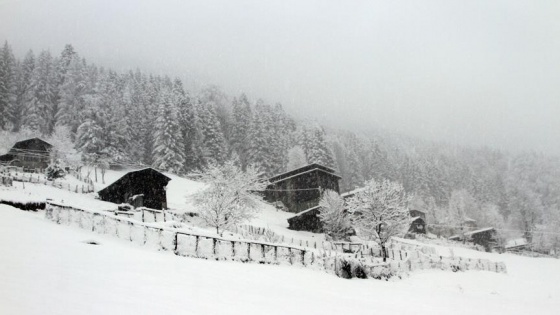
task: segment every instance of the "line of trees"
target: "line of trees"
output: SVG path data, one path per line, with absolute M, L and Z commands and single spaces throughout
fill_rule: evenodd
M 411 206 L 427 212 L 429 224 L 456 225 L 466 217 L 475 219 L 480 226 L 503 226 L 510 229 L 523 230 L 526 237 L 548 246 L 560 247 L 560 238 L 547 232 L 560 230 L 560 159 L 535 153 L 511 154 L 487 148 L 470 148 L 427 141 L 379 132 L 361 133 L 334 129 L 312 122 L 296 120 L 285 112 L 280 104 L 271 105 L 262 100 L 251 101 L 245 93 L 231 97 L 213 85 L 196 92 L 186 90 L 180 80 L 146 73 L 139 70 L 121 73 L 89 63 L 68 44 L 56 57 L 48 51 L 30 52 L 17 59 L 7 42 L 0 50 L 0 145 L 5 152 L 14 133 L 50 138 L 57 134 L 68 134 L 66 151 L 77 150 L 85 163 L 143 164 L 179 174 L 200 170 L 214 163 L 221 164 L 232 158 L 244 170 L 250 163 L 267 176 L 309 163 L 315 162 L 336 168 L 342 177 L 341 187 L 343 191 L 363 186 L 366 179 L 389 180 L 401 183 L 406 191 L 414 195 Z

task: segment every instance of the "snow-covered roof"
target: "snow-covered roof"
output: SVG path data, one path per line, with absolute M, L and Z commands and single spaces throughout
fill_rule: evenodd
M 288 218 L 290 219 L 296 217 L 297 217 L 311 211 L 319 208 L 319 206 L 314 206 L 316 207 L 309 208 L 298 213 L 293 216 L 294 217 Z
M 343 198 L 351 196 L 357 193 L 365 190 L 365 187 L 359 187 L 361 188 L 357 188 L 351 191 L 349 191 L 345 193 L 341 194 L 341 198 L 342 196 Z
M 419 219 L 422 219 L 422 217 L 418 216 L 414 217 L 413 216 L 411 222 L 413 222 Z
M 320 171 L 327 174 L 331 175 L 340 179 L 341 178 L 340 176 L 330 172 L 328 172 L 320 168 L 315 168 L 302 172 L 298 173 L 294 173 L 293 175 L 287 177 L 283 177 L 277 180 L 273 181 L 274 178 L 275 177 L 271 178 L 271 184 L 273 184 L 287 180 L 301 175 L 316 171 Z
M 495 228 L 491 227 L 486 227 L 488 228 L 484 228 L 468 232 L 464 233 L 466 236 L 470 236 L 476 234 L 488 231 L 495 230 Z
M 272 184 L 280 182 L 304 174 L 315 171 L 320 171 L 340 179 L 341 177 L 339 175 L 335 174 L 335 170 L 331 168 L 315 163 L 313 163 L 297 169 L 273 176 L 269 180 Z
M 524 238 L 517 238 L 519 239 L 508 240 L 505 246 L 505 248 L 510 248 L 515 247 L 528 245 L 529 244 L 527 240 Z
M 477 221 L 471 218 L 466 217 L 464 220 L 464 222 L 475 222 Z

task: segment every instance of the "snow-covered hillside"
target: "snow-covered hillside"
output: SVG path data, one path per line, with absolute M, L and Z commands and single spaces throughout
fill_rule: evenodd
M 134 246 L 129 243 L 66 226 L 57 225 L 44 219 L 41 213 L 25 212 L 0 204 L 0 314 L 256 314 L 370 314 L 374 313 L 405 314 L 556 314 L 560 306 L 560 294 L 557 289 L 560 282 L 560 261 L 552 259 L 539 259 L 508 255 L 487 254 L 460 249 L 473 255 L 489 256 L 493 259 L 507 261 L 508 274 L 474 271 L 453 273 L 437 271 L 423 271 L 401 281 L 344 280 L 322 272 L 290 267 L 209 261 L 175 256 L 169 253 L 155 252 Z M 93 240 L 101 245 L 89 245 L 84 242 Z

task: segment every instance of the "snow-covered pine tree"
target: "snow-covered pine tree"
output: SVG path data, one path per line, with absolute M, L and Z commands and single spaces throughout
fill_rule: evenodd
M 24 119 L 24 126 L 33 130 L 37 130 L 46 135 L 50 134 L 55 117 L 53 112 L 54 106 L 53 101 L 56 85 L 56 74 L 54 66 L 54 61 L 49 51 L 42 51 L 39 55 L 37 59 L 32 78 L 30 93 L 30 99 Z
M 317 124 L 316 124 L 306 131 L 307 135 L 306 140 L 308 141 L 307 148 L 307 158 L 310 163 L 317 163 L 329 167 L 334 167 L 334 162 L 332 154 L 326 140 L 325 132 L 323 128 Z
M 13 130 L 16 123 L 17 89 L 17 63 L 10 47 L 6 41 L 0 53 L 0 129 L 9 130 Z
M 288 171 L 302 167 L 308 164 L 305 154 L 304 150 L 299 145 L 293 147 L 289 149 L 287 154 L 288 158 L 287 169 Z
M 25 56 L 23 62 L 19 63 L 17 74 L 16 99 L 15 108 L 14 106 L 12 116 L 14 120 L 13 131 L 18 132 L 22 126 L 22 122 L 26 114 L 27 105 L 30 101 L 31 81 L 35 65 L 35 57 L 31 49 Z
M 175 103 L 177 100 L 173 92 L 173 88 L 170 80 L 166 79 L 160 91 L 158 102 L 158 111 L 154 129 L 153 167 L 178 174 L 183 173 L 185 164 L 184 151 L 184 144 L 178 119 L 178 104 Z
M 322 223 L 324 232 L 330 240 L 338 241 L 346 239 L 352 229 L 350 219 L 346 210 L 344 199 L 336 192 L 331 190 L 327 190 L 323 194 L 319 204 L 319 214 L 318 216 Z
M 80 119 L 79 113 L 85 108 L 84 100 L 84 96 L 87 91 L 86 74 L 86 64 L 75 54 L 70 61 L 65 71 L 64 78 L 61 80 L 62 84 L 58 90 L 58 111 L 56 114 L 56 122 L 57 126 L 69 126 L 71 133 L 76 133 Z
M 251 127 L 252 117 L 252 111 L 248 100 L 246 94 L 241 94 L 238 99 L 233 99 L 232 108 L 233 115 L 231 133 L 231 140 L 230 142 L 232 150 L 236 152 L 239 157 L 243 170 L 247 165 L 247 157 L 250 144 L 249 133 Z
M 347 200 L 348 211 L 354 215 L 353 222 L 359 236 L 364 239 L 376 241 L 381 247 L 384 261 L 387 257 L 386 243 L 394 236 L 402 236 L 406 233 L 410 226 L 411 220 L 408 209 L 409 198 L 405 192 L 403 186 L 397 183 L 386 180 L 378 182 L 371 180 L 366 183 L 365 187 Z
M 213 164 L 220 164 L 225 161 L 227 154 L 227 144 L 215 110 L 215 105 L 212 100 L 206 103 L 202 103 L 200 99 L 196 105 L 196 109 L 197 121 L 198 125 L 197 128 L 200 128 L 203 138 L 203 150 L 204 160 L 206 165 Z
M 248 164 L 256 167 L 258 171 L 268 176 L 272 175 L 273 170 L 270 146 L 271 131 L 269 127 L 270 125 L 269 117 L 267 117 L 267 110 L 266 106 L 262 100 L 258 100 L 254 108 L 253 117 L 249 134 L 250 144 L 247 156 Z

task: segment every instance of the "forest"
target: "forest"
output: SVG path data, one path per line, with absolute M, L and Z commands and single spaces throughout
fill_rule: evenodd
M 228 95 L 216 86 L 210 85 L 198 91 L 187 91 L 180 79 L 146 73 L 138 69 L 120 73 L 86 61 L 68 44 L 58 55 L 46 50 L 37 53 L 30 51 L 23 56 L 15 56 L 7 41 L 0 50 L 0 155 L 15 141 L 28 136 L 41 136 L 59 148 L 59 156 L 63 162 L 113 166 L 147 166 L 181 175 L 185 175 L 211 165 L 232 160 L 243 168 L 253 165 L 266 177 L 310 163 L 318 163 L 335 168 L 342 177 L 341 192 L 363 186 L 365 181 L 386 179 L 401 183 L 406 191 L 414 196 L 410 207 L 426 211 L 430 232 L 449 236 L 460 231 L 466 218 L 475 219 L 479 227 L 494 226 L 503 239 L 523 236 L 534 243 L 534 249 L 560 248 L 560 157 L 534 152 L 508 152 L 486 147 L 473 147 L 430 141 L 383 131 L 365 133 L 352 130 L 343 130 L 296 117 L 285 112 L 281 104 L 269 104 L 261 99 L 251 100 L 246 94 Z

